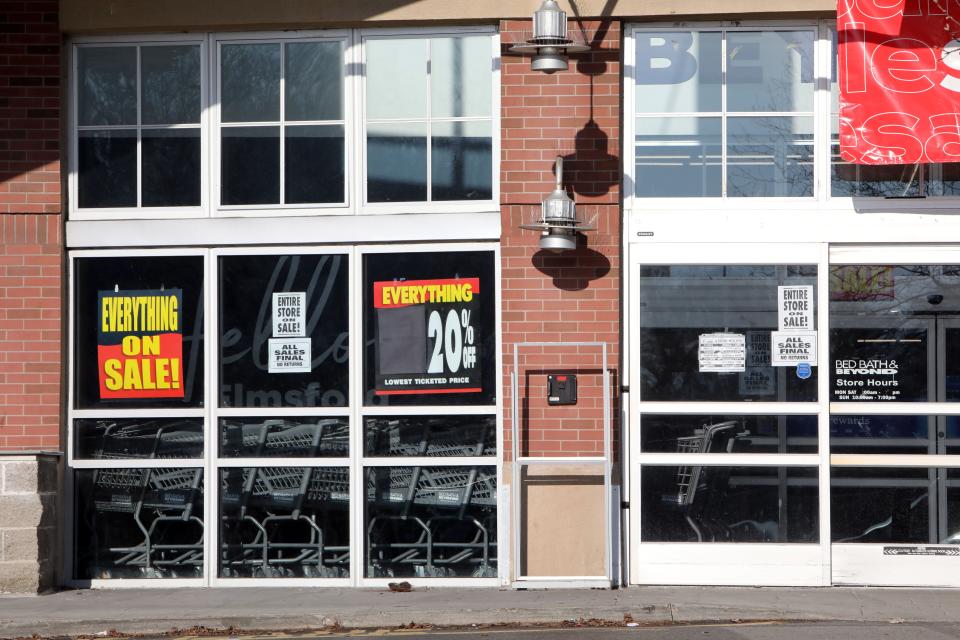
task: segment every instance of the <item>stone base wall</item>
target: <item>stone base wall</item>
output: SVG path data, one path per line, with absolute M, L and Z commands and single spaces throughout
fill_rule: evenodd
M 0 456 L 0 593 L 35 594 L 53 589 L 58 585 L 61 562 L 61 546 L 57 531 L 59 503 L 58 496 L 61 474 L 61 458 L 57 454 Z

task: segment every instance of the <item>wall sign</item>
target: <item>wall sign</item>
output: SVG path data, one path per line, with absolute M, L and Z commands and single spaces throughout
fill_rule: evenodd
M 182 289 L 160 290 L 98 291 L 98 374 L 101 399 L 182 398 L 184 394 L 183 374 Z
M 296 373 L 311 372 L 311 338 L 271 338 L 268 342 L 269 359 L 268 366 L 269 373 Z
M 771 363 L 775 367 L 795 366 L 800 363 L 806 363 L 812 366 L 817 366 L 817 332 L 813 331 L 804 332 L 792 331 L 779 331 L 771 333 Z
M 956 162 L 960 156 L 960 45 L 954 3 L 943 0 L 924 2 L 900 0 L 837 0 L 838 68 L 840 95 L 839 133 L 841 157 L 850 162 L 875 165 Z
M 272 294 L 273 337 L 277 338 L 286 337 L 305 337 L 306 296 L 305 292 L 290 292 L 278 293 Z
M 732 333 L 699 334 L 698 356 L 700 372 L 714 372 L 718 373 L 731 372 L 745 372 L 746 353 L 745 338 L 744 334 Z
M 480 359 L 478 349 L 481 339 L 480 297 L 483 293 L 478 276 L 438 279 L 379 281 L 372 282 L 372 300 L 375 313 L 374 340 L 376 345 L 375 372 L 375 395 L 401 395 L 474 393 L 482 391 Z
M 812 331 L 814 327 L 813 308 L 814 310 L 813 285 L 801 285 L 799 286 L 778 286 L 778 323 L 780 331 Z

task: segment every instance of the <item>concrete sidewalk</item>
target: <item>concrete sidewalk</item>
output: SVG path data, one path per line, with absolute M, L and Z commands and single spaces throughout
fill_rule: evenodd
M 346 627 L 390 627 L 413 622 L 440 625 L 461 625 L 503 623 L 555 623 L 583 617 L 622 622 L 627 613 L 638 623 L 750 620 L 819 620 L 889 622 L 910 621 L 939 622 L 960 620 L 960 590 L 855 588 L 742 588 L 636 587 L 613 591 L 591 590 L 501 591 L 490 589 L 419 589 L 409 593 L 335 588 L 252 588 L 127 589 L 68 591 L 37 597 L 0 597 L 0 638 L 86 634 L 108 631 L 154 633 L 194 626 L 264 630 L 320 628 L 338 623 Z

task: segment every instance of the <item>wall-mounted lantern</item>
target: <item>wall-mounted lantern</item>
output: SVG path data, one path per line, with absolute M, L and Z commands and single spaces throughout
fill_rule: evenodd
M 538 220 L 530 224 L 520 225 L 522 229 L 542 231 L 539 246 L 542 250 L 561 251 L 576 249 L 577 244 L 576 232 L 591 230 L 595 227 L 582 224 L 576 217 L 576 206 L 574 200 L 568 196 L 562 185 L 563 171 L 563 156 L 556 156 L 556 187 L 542 202 L 541 212 Z
M 533 53 L 531 68 L 548 74 L 568 69 L 567 54 L 590 50 L 586 44 L 579 44 L 568 38 L 566 13 L 562 11 L 555 0 L 544 0 L 533 16 L 533 36 L 524 43 L 512 46 L 510 50 L 522 53 Z

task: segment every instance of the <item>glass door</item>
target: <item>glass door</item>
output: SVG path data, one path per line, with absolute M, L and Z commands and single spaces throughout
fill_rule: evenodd
M 960 331 L 960 251 L 941 248 L 842 247 L 831 250 L 829 303 L 830 325 L 830 360 L 831 534 L 834 583 L 847 584 L 954 586 L 960 585 L 960 492 L 958 488 L 960 456 L 956 447 L 960 409 L 960 360 L 957 348 Z
M 631 377 L 630 450 L 631 582 L 642 584 L 816 585 L 826 583 L 826 504 L 821 494 L 826 484 L 824 442 L 825 384 L 816 358 L 826 341 L 820 332 L 825 276 L 819 268 L 822 247 L 802 244 L 762 245 L 644 245 L 641 255 L 632 261 L 629 286 Z

